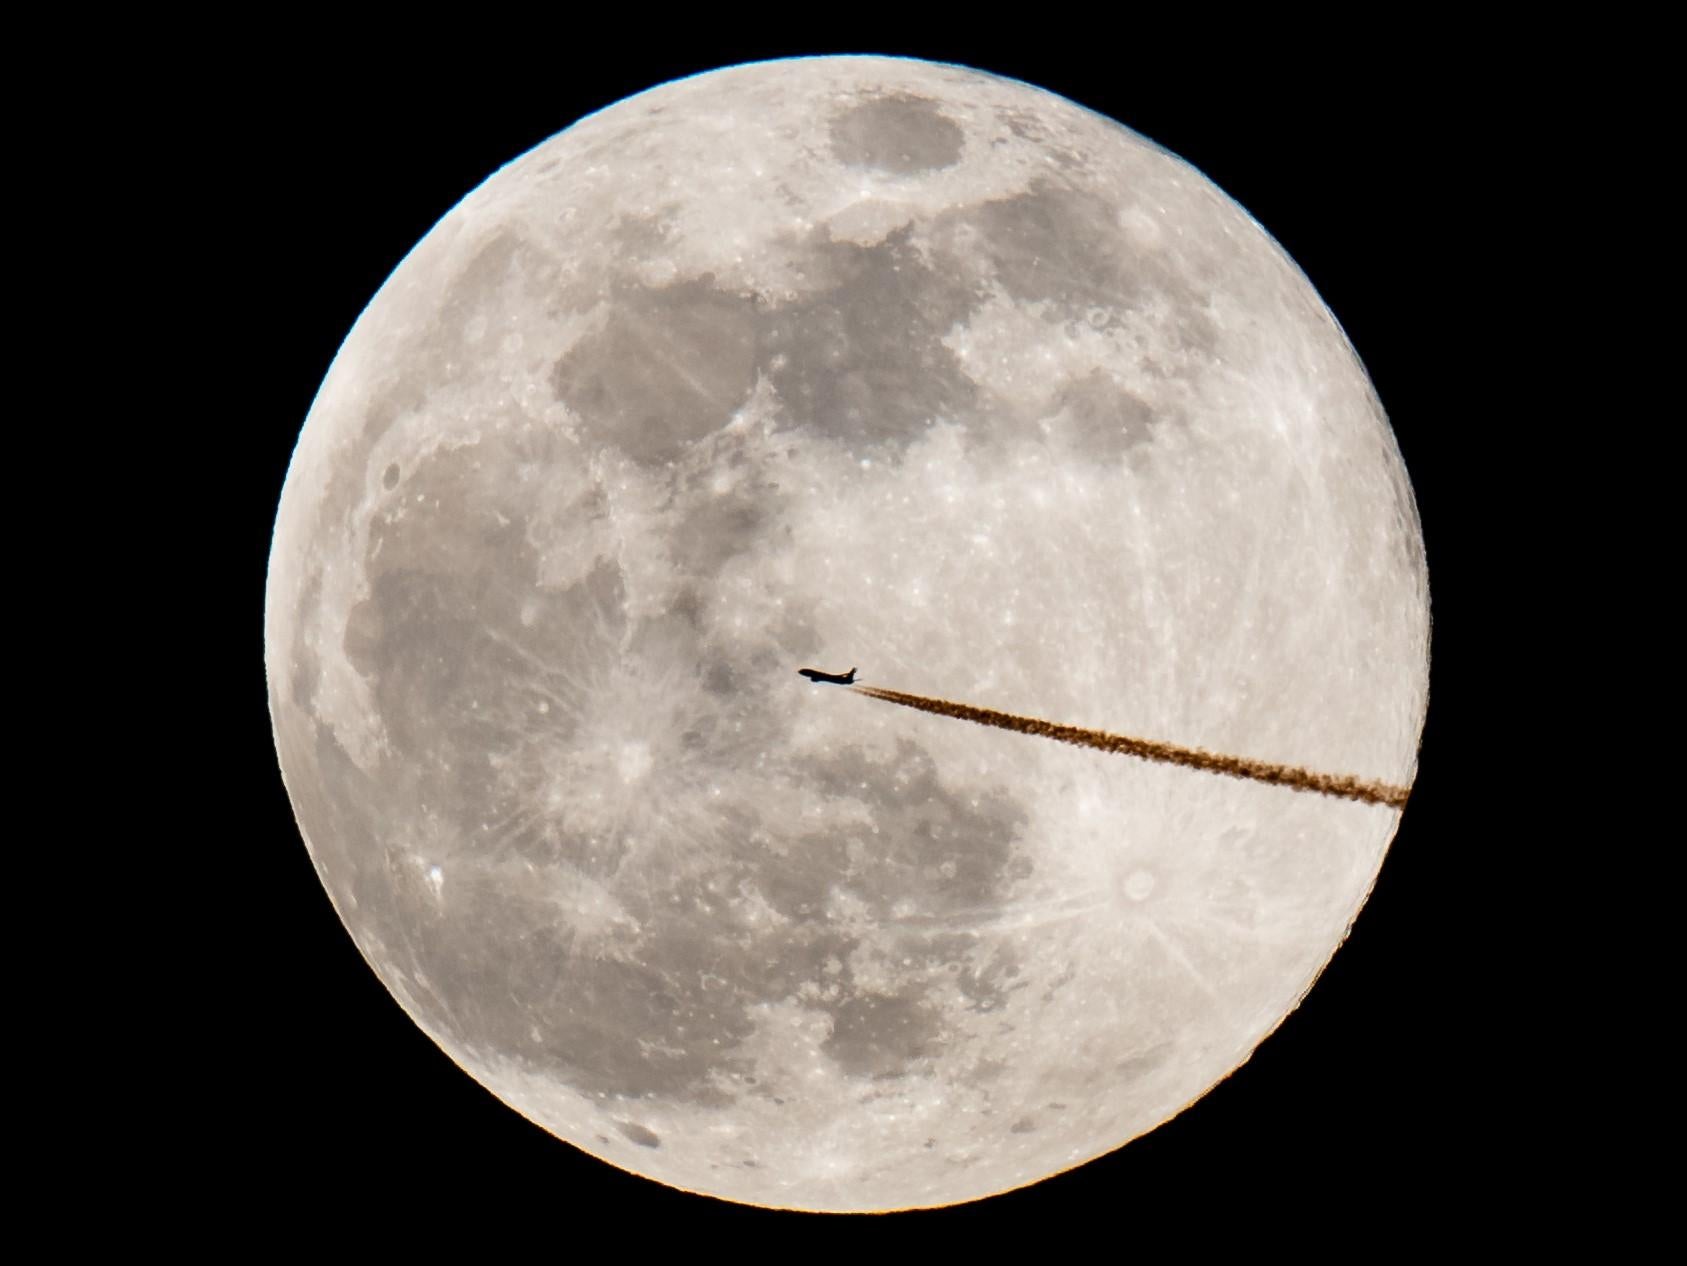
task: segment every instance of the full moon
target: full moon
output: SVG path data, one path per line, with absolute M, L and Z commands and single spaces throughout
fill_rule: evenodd
M 1176 1114 L 1236 1068 L 1300 1001 L 1356 919 L 1399 822 L 1399 810 L 1077 747 L 895 706 L 796 675 L 805 666 L 988 709 L 1409 787 L 1428 695 L 1428 588 L 1417 510 L 1394 437 L 1357 355 L 1304 276 L 1260 226 L 1195 169 L 1119 124 L 1031 86 L 958 66 L 831 56 L 743 65 L 660 86 L 582 120 L 495 173 L 443 218 L 395 269 L 347 336 L 304 423 L 278 510 L 266 595 L 266 665 L 279 761 L 303 837 L 333 906 L 375 973 L 421 1029 L 492 1094 L 569 1144 L 648 1179 L 727 1200 L 806 1210 L 866 1211 L 952 1204 L 1023 1186 L 1117 1148 Z

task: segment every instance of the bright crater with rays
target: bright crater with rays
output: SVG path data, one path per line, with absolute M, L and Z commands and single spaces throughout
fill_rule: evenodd
M 749 65 L 666 85 L 588 118 L 501 170 L 448 214 L 399 266 L 347 337 L 305 424 L 282 498 L 268 580 L 266 647 L 276 745 L 301 828 L 329 896 L 371 966 L 417 1023 L 490 1091 L 570 1143 L 649 1178 L 734 1200 L 832 1211 L 949 1204 L 1036 1181 L 1149 1131 L 1235 1068 L 1305 993 L 1359 911 L 1399 820 L 1392 810 L 1105 755 L 899 709 L 795 676 L 797 667 L 860 668 L 862 681 L 1075 724 L 1409 785 L 1426 702 L 1428 607 L 1421 539 L 1404 466 L 1360 363 L 1302 275 L 1250 219 L 1197 172 L 1114 123 L 1027 86 L 951 66 L 846 57 Z

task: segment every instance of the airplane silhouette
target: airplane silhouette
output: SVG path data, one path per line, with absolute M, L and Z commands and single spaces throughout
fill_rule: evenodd
M 839 675 L 812 669 L 806 669 L 798 670 L 799 674 L 807 678 L 814 684 L 826 683 L 830 684 L 849 685 L 854 684 L 856 670 L 853 666 L 847 674 Z

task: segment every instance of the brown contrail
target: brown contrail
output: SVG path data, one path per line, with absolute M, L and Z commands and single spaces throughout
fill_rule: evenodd
M 873 686 L 855 685 L 853 690 L 873 698 L 939 715 L 1098 750 L 1283 786 L 1292 789 L 1400 808 L 1406 803 L 1410 789 L 1344 775 L 1330 775 L 1301 768 L 1066 725 Z

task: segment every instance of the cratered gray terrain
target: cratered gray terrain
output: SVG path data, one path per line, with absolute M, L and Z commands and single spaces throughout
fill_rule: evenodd
M 1377 875 L 1399 811 L 1092 751 L 897 708 L 795 676 L 809 665 L 992 709 L 1410 786 L 1427 699 L 1428 591 L 1414 498 L 1384 414 L 1345 335 L 1282 249 L 1198 171 L 1117 124 L 1030 86 L 955 66 L 879 58 L 820 58 L 745 65 L 665 85 L 588 117 L 496 173 L 441 220 L 382 286 L 345 341 L 304 424 L 279 508 L 268 580 L 265 639 L 272 715 L 285 783 L 322 883 L 365 958 L 415 1022 L 489 1091 L 574 1146 L 657 1181 L 735 1201 L 818 1210 L 870 1210 L 961 1202 L 1037 1181 L 1148 1132 L 1235 1069 L 1296 1004 L 1341 942 Z

